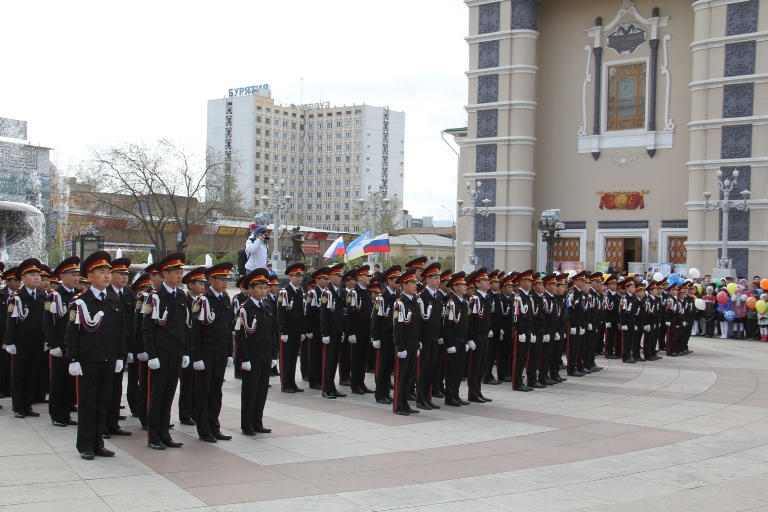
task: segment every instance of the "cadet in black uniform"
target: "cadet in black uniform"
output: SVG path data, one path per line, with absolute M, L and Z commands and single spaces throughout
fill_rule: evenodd
M 584 356 L 583 352 L 584 350 L 583 341 L 586 334 L 586 329 L 588 321 L 587 317 L 589 313 L 589 309 L 586 295 L 582 292 L 582 288 L 586 287 L 586 280 L 587 272 L 583 271 L 571 277 L 573 288 L 570 293 L 570 306 L 568 310 L 569 326 L 569 333 L 567 341 L 567 372 L 568 376 L 582 377 L 585 373 L 581 371 L 583 367 L 581 361 Z
M 6 284 L 6 288 L 0 290 L 0 339 L 4 339 L 7 324 L 9 304 L 12 304 L 12 294 L 20 288 L 21 283 L 16 273 L 18 267 L 13 267 L 5 269 L 4 264 L 0 263 L 3 269 L 0 273 L 5 280 Z M 11 366 L 12 356 L 6 350 L 6 344 L 2 340 L 2 350 L 0 350 L 0 399 L 11 395 Z
M 221 434 L 219 418 L 223 396 L 222 390 L 226 368 L 233 365 L 232 320 L 232 308 L 227 289 L 233 263 L 224 262 L 212 266 L 206 270 L 203 277 L 210 283 L 210 287 L 193 306 L 192 312 L 191 351 L 195 376 L 194 418 L 200 440 L 212 443 L 221 440 L 230 440 L 232 436 Z
M 425 288 L 419 293 L 421 312 L 421 317 L 423 321 L 421 339 L 421 347 L 418 359 L 417 382 L 416 404 L 419 409 L 431 410 L 441 408 L 432 401 L 432 391 L 434 376 L 437 367 L 438 349 L 438 341 L 441 337 L 444 314 L 443 310 L 444 304 L 438 288 L 440 284 L 440 274 L 441 266 L 439 262 L 433 262 L 423 270 L 421 278 Z
M 191 340 L 194 318 L 198 316 L 201 308 L 200 299 L 206 293 L 208 284 L 205 273 L 207 269 L 202 265 L 191 270 L 182 278 L 182 282 L 187 288 L 186 300 L 187 316 L 187 328 L 190 346 L 190 355 L 193 355 L 191 351 Z M 181 370 L 180 376 L 178 406 L 179 422 L 184 425 L 195 426 L 195 387 L 196 372 L 192 364 Z M 190 361 L 198 361 L 194 357 L 190 357 Z
M 488 296 L 490 304 L 491 332 L 489 333 L 487 355 L 482 379 L 482 383 L 488 385 L 496 385 L 500 384 L 502 380 L 502 376 L 499 372 L 499 364 L 497 360 L 501 331 L 502 316 L 501 309 L 501 301 L 500 280 L 503 276 L 503 273 L 497 269 L 489 273 L 490 288 L 488 292 Z M 496 367 L 498 379 L 495 378 L 493 372 L 494 362 L 496 363 Z
M 343 264 L 336 264 L 327 271 L 330 282 L 329 286 L 323 291 L 320 311 L 322 342 L 324 346 L 323 351 L 323 372 L 322 397 L 333 399 L 347 396 L 337 390 L 334 382 L 338 363 L 338 354 L 344 333 L 344 303 L 340 295 L 340 288 L 342 281 Z
M 244 435 L 253 436 L 257 433 L 270 433 L 271 429 L 263 427 L 263 413 L 269 386 L 270 368 L 276 366 L 274 347 L 277 322 L 272 307 L 265 299 L 268 293 L 269 276 L 267 269 L 257 268 L 245 276 L 244 285 L 248 287 L 250 298 L 240 307 L 236 327 L 245 334 L 238 348 L 242 362 L 243 378 L 241 398 L 241 428 Z
M 147 414 L 148 446 L 153 449 L 163 450 L 167 447 L 178 448 L 184 444 L 173 441 L 169 433 L 171 410 L 181 368 L 189 365 L 188 347 L 186 294 L 178 287 L 181 283 L 185 255 L 181 252 L 175 252 L 158 262 L 156 269 L 164 280 L 151 294 L 145 310 L 143 325 L 145 351 L 148 355 L 149 379 L 150 394 Z
M 308 368 L 308 378 L 310 389 L 322 390 L 323 360 L 323 347 L 320 323 L 320 310 L 323 292 L 329 282 L 327 274 L 329 267 L 323 267 L 312 273 L 312 279 L 308 284 L 308 288 L 306 300 L 306 314 L 305 319 L 306 331 L 305 335 L 308 339 Z
M 621 298 L 617 291 L 617 280 L 615 276 L 611 275 L 604 281 L 608 288 L 604 297 L 605 327 L 605 346 L 604 350 L 606 359 L 619 359 L 621 350 L 620 338 L 619 315 Z
M 446 361 L 446 348 L 442 336 L 438 339 L 438 343 L 435 360 L 436 360 L 431 392 L 432 392 L 432 397 L 440 399 L 445 397 L 444 392 L 445 363 Z M 436 295 L 441 303 L 444 311 L 451 290 L 448 285 L 452 275 L 452 269 L 446 269 L 441 272 L 440 277 L 440 285 Z
M 533 302 L 531 297 L 532 293 L 533 270 L 529 269 L 521 273 L 513 281 L 519 285 L 515 308 L 517 330 L 513 362 L 513 376 L 512 381 L 514 391 L 528 392 L 533 390 L 526 385 L 526 380 L 530 381 L 531 376 L 529 352 L 531 344 L 531 338 L 533 330 Z M 523 375 L 523 369 L 527 369 L 527 380 Z
M 289 279 L 289 284 L 279 291 L 276 311 L 280 334 L 279 350 L 281 391 L 288 393 L 304 392 L 304 390 L 297 385 L 295 380 L 297 360 L 301 343 L 305 337 L 305 316 L 303 291 L 301 285 L 305 268 L 304 263 L 298 262 L 288 266 L 285 272 Z
M 278 343 L 280 342 L 279 333 L 279 327 L 277 319 L 277 296 L 279 289 L 279 281 L 275 275 L 270 274 L 269 278 L 268 291 L 267 295 L 264 300 L 271 306 L 271 310 L 274 316 L 275 315 L 273 323 L 274 338 L 274 344 L 273 348 L 274 354 L 279 355 L 279 348 Z M 280 376 L 282 372 L 282 368 L 278 369 L 278 363 L 271 367 L 271 374 L 274 376 Z
M 72 408 L 75 404 L 72 398 L 75 387 L 75 379 L 68 373 L 68 362 L 65 356 L 66 348 L 65 338 L 68 321 L 68 307 L 73 297 L 76 293 L 75 286 L 78 279 L 80 267 L 80 259 L 76 256 L 72 256 L 61 262 L 52 273 L 61 280 L 57 290 L 52 293 L 43 320 L 43 326 L 49 348 L 50 358 L 50 375 L 49 412 L 53 425 L 64 428 L 68 425 L 77 425 L 77 421 L 71 419 L 70 414 Z
M 77 448 L 82 459 L 91 460 L 96 456 L 113 457 L 114 453 L 104 447 L 102 435 L 112 394 L 112 384 L 115 374 L 123 369 L 123 360 L 126 356 L 124 310 L 118 296 L 107 291 L 111 281 L 110 267 L 111 257 L 106 251 L 97 251 L 82 261 L 81 274 L 91 282 L 91 288 L 74 297 L 69 312 L 69 322 L 66 333 L 67 357 L 70 375 L 78 378 L 78 417 Z
M 394 370 L 395 360 L 395 349 L 393 335 L 393 319 L 395 308 L 395 303 L 400 287 L 397 281 L 400 276 L 401 268 L 398 264 L 386 269 L 382 276 L 381 292 L 375 301 L 371 327 L 372 346 L 377 351 L 376 368 L 375 378 L 376 376 L 375 398 L 377 403 L 390 404 L 394 401 L 390 395 L 391 375 Z
M 369 265 L 364 265 L 351 273 L 356 285 L 347 293 L 346 310 L 346 328 L 351 353 L 350 376 L 350 387 L 352 392 L 360 395 L 374 392 L 365 385 L 366 366 L 371 342 L 371 322 L 373 307 L 373 303 L 368 287 L 370 283 L 370 269 Z
M 630 278 L 621 283 L 622 287 L 627 291 L 620 304 L 620 319 L 622 334 L 622 358 L 623 362 L 632 364 L 636 363 L 634 356 L 634 342 L 638 328 L 636 324 L 637 311 L 638 307 L 638 300 L 635 296 L 635 282 Z
M 22 418 L 26 416 L 37 417 L 41 414 L 32 410 L 36 386 L 38 371 L 44 351 L 45 336 L 43 329 L 43 321 L 45 298 L 43 293 L 37 292 L 37 288 L 40 282 L 40 262 L 33 257 L 22 262 L 18 267 L 17 274 L 21 279 L 23 286 L 13 294 L 9 301 L 4 343 L 8 353 L 12 355 L 12 378 L 11 385 L 13 410 L 15 418 Z
M 421 299 L 417 296 L 418 281 L 415 268 L 411 268 L 402 274 L 398 279 L 398 283 L 402 288 L 402 292 L 395 302 L 393 324 L 393 338 L 397 354 L 397 358 L 395 362 L 395 394 L 393 404 L 393 412 L 402 415 L 408 415 L 412 413 L 419 413 L 418 409 L 414 409 L 407 403 L 407 396 L 410 384 L 414 380 L 418 364 L 417 361 L 422 334 Z
M 242 379 L 241 369 L 240 352 L 237 348 L 238 343 L 242 342 L 243 336 L 243 330 L 235 330 L 235 324 L 239 315 L 239 311 L 240 305 L 245 303 L 249 296 L 249 292 L 248 288 L 244 286 L 245 275 L 241 275 L 237 280 L 236 287 L 241 291 L 233 297 L 231 302 L 232 308 L 232 314 L 233 322 L 231 327 L 234 346 L 234 375 L 235 379 Z
M 144 348 L 144 337 L 142 329 L 145 311 L 153 285 L 151 273 L 155 265 L 153 264 L 145 268 L 145 272 L 134 281 L 132 289 L 136 295 L 136 302 L 133 320 L 133 334 L 132 345 L 127 350 L 134 355 L 135 364 L 129 366 L 129 380 L 127 388 L 128 401 L 130 406 L 132 393 L 135 393 L 135 410 L 133 414 L 139 418 L 142 427 L 145 431 L 149 396 L 149 385 L 148 378 L 149 370 L 147 366 L 148 356 Z M 135 390 L 131 391 L 134 387 L 131 366 L 135 366 Z
M 461 399 L 459 392 L 464 365 L 464 360 L 467 350 L 467 335 L 469 324 L 469 304 L 465 295 L 467 286 L 464 272 L 460 271 L 452 275 L 448 283 L 451 290 L 446 303 L 445 314 L 442 335 L 446 349 L 445 398 L 445 405 L 457 407 L 471 403 Z

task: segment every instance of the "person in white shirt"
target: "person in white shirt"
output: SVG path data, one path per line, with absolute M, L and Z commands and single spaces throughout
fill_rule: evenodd
M 264 226 L 258 225 L 247 240 L 245 249 L 248 259 L 245 265 L 246 272 L 249 273 L 258 268 L 266 268 L 268 251 L 266 237 L 267 230 Z

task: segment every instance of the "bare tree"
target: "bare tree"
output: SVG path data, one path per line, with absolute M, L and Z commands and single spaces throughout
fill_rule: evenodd
M 113 147 L 91 149 L 93 159 L 83 164 L 76 176 L 83 186 L 81 191 L 96 213 L 125 217 L 136 221 L 146 232 L 160 256 L 167 253 L 165 233 L 179 231 L 182 240 L 179 247 L 183 247 L 191 226 L 207 222 L 214 211 L 227 215 L 238 215 L 242 199 L 237 188 L 225 174 L 224 158 L 209 150 L 206 157 L 200 157 L 184 147 L 163 138 L 149 146 L 143 143 L 129 143 Z
M 361 215 L 362 231 L 373 231 L 372 219 L 372 215 L 376 215 L 375 233 L 371 232 L 373 237 L 383 233 L 393 233 L 399 230 L 401 226 L 403 214 L 402 207 L 402 203 L 396 195 L 390 199 L 386 207 L 386 211 L 383 213 L 379 210 L 374 213 L 366 213 Z M 363 202 L 362 207 L 367 208 L 373 204 L 373 199 L 369 197 Z M 384 205 L 379 198 L 377 205 L 380 208 Z

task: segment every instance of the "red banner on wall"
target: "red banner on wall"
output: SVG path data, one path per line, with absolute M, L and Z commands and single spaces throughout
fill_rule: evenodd
M 600 195 L 600 201 L 599 208 L 611 210 L 625 210 L 644 209 L 644 195 L 649 193 L 648 190 L 629 192 L 625 191 L 613 192 L 608 192 L 598 191 L 597 194 Z

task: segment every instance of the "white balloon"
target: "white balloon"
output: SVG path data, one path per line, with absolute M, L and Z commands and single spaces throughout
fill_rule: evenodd
M 704 300 L 700 298 L 695 301 L 695 305 L 697 309 L 701 310 L 705 310 L 706 308 L 706 304 Z
M 701 277 L 700 271 L 699 270 L 695 268 L 691 268 L 688 272 L 688 276 L 693 279 L 697 279 Z
M 653 276 L 653 280 L 656 282 L 661 282 L 664 278 L 664 277 L 660 272 L 656 272 Z

